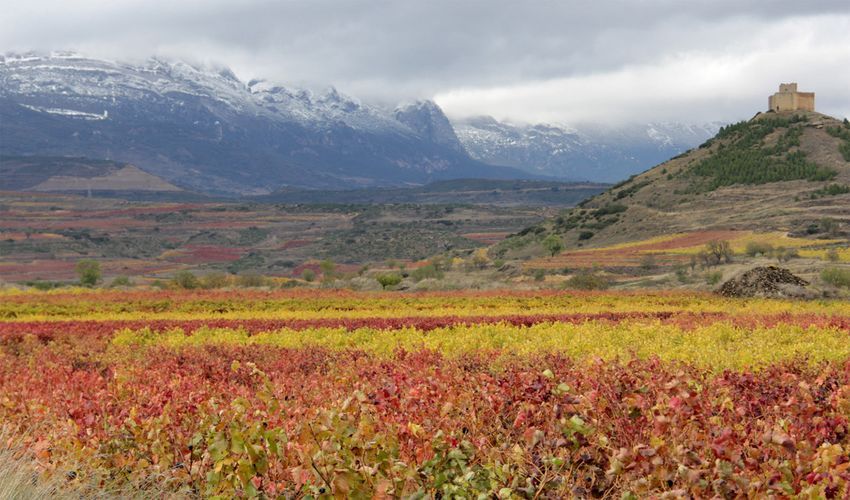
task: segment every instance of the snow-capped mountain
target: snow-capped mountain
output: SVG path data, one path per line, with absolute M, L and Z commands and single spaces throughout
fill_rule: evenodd
M 31 53 L 0 56 L 0 154 L 8 156 L 31 155 L 77 156 L 131 163 L 178 186 L 204 192 L 237 194 L 270 192 L 283 187 L 320 188 L 420 184 L 434 180 L 456 178 L 512 178 L 548 176 L 566 179 L 614 182 L 650 167 L 705 141 L 715 133 L 720 124 L 695 127 L 678 124 L 655 124 L 608 128 L 598 126 L 514 125 L 483 116 L 451 123 L 436 103 L 421 100 L 392 110 L 367 105 L 332 88 L 320 94 L 258 80 L 243 82 L 227 68 L 201 67 L 183 62 L 154 59 L 138 64 L 92 59 L 67 51 L 48 55 Z
M 470 157 L 459 144 L 450 124 L 438 106 L 430 102 L 419 102 L 393 111 L 365 105 L 332 89 L 320 94 L 259 81 L 242 82 L 227 68 L 209 68 L 156 59 L 137 64 L 98 60 L 68 53 L 0 55 L 0 155 L 70 155 L 130 162 L 173 183 L 199 191 L 225 193 L 261 193 L 287 186 L 329 188 L 420 183 L 438 179 L 469 177 L 516 178 L 528 175 L 516 169 L 489 166 Z
M 714 123 L 698 126 L 673 123 L 661 123 L 612 127 L 589 125 L 571 127 L 545 124 L 521 125 L 500 122 L 488 116 L 455 121 L 454 126 L 458 138 L 465 148 L 474 158 L 491 164 L 516 167 L 536 174 L 573 179 L 606 182 L 615 182 L 647 169 L 702 143 L 714 135 L 722 124 Z
M 395 111 L 395 118 L 422 136 L 437 144 L 442 145 L 458 152 L 466 152 L 459 140 L 451 123 L 439 107 L 433 101 L 418 101 L 407 105 L 398 107 Z

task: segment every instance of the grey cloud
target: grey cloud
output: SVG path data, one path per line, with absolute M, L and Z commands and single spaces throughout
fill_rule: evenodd
M 718 0 L 709 2 L 682 0 L 541 1 L 489 0 L 466 1 L 436 0 L 422 1 L 382 0 L 367 2 L 348 0 L 140 1 L 32 1 L 11 5 L 0 21 L 0 46 L 12 50 L 74 48 L 90 54 L 118 58 L 142 58 L 152 54 L 227 64 L 243 78 L 261 77 L 308 86 L 333 85 L 368 100 L 390 103 L 414 97 L 444 96 L 462 89 L 498 89 L 566 79 L 581 81 L 592 76 L 657 65 L 686 54 L 708 54 L 709 58 L 746 57 L 749 51 L 758 51 L 760 40 L 751 35 L 775 25 L 818 17 L 850 17 L 847 0 L 811 2 L 780 0 L 753 2 Z M 497 103 L 503 110 L 520 108 Z

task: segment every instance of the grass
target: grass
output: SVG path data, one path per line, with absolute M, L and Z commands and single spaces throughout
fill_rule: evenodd
M 40 476 L 30 460 L 24 457 L 19 459 L 9 450 L 0 450 L 0 500 L 18 500 L 48 498 L 76 498 L 62 491 L 61 486 L 56 480 L 46 479 Z
M 802 258 L 811 258 L 823 260 L 833 260 L 840 262 L 850 261 L 850 248 L 844 247 L 835 247 L 828 249 L 802 249 L 799 253 Z M 830 259 L 830 252 L 834 258 Z
M 0 427 L 0 500 L 17 500 L 49 498 L 62 499 L 83 498 L 82 493 L 69 486 L 69 482 L 58 474 L 48 475 L 40 471 L 34 453 L 24 447 L 13 443 L 20 442 L 10 438 L 13 434 L 7 429 Z
M 764 254 L 767 249 L 792 249 L 798 252 L 799 256 L 826 259 L 828 250 L 819 247 L 844 242 L 838 239 L 820 239 L 816 240 L 789 236 L 783 232 L 757 232 L 744 230 L 728 231 L 699 231 L 687 233 L 677 233 L 594 248 L 566 251 L 554 257 L 542 257 L 526 263 L 526 268 L 532 269 L 537 268 L 557 269 L 566 267 L 581 268 L 597 266 L 608 267 L 624 266 L 639 267 L 649 255 L 657 259 L 657 264 L 661 266 L 673 264 L 686 264 L 689 257 L 695 256 L 704 251 L 708 242 L 712 240 L 729 241 L 732 251 L 737 255 L 745 254 L 749 255 Z M 834 251 L 838 256 L 838 260 L 850 260 L 850 249 L 841 248 Z
M 821 273 L 821 279 L 825 282 L 833 286 L 846 288 L 850 288 L 850 269 L 845 269 L 834 267 L 825 268 Z
M 837 239 L 820 240 L 792 237 L 783 232 L 768 232 L 760 233 L 748 231 L 741 231 L 741 235 L 729 240 L 733 252 L 737 254 L 746 254 L 749 247 L 754 246 L 752 245 L 777 248 L 780 247 L 800 249 L 834 243 L 838 243 L 842 241 Z M 666 252 L 684 254 L 695 254 L 705 249 L 705 245 L 695 245 L 693 246 L 685 247 L 666 250 Z
M 39 462 L 32 450 L 12 444 L 15 440 L 9 438 L 11 432 L 0 426 L 0 500 L 16 500 L 49 499 L 68 500 L 91 499 L 105 500 L 159 498 L 164 498 L 164 490 L 155 482 L 159 479 L 153 475 L 149 482 L 137 488 L 129 485 L 114 485 L 108 480 L 102 481 L 93 476 L 82 479 L 77 476 L 78 467 L 67 466 L 63 469 L 54 469 L 49 472 L 40 466 Z M 173 492 L 168 498 L 178 499 L 185 497 Z

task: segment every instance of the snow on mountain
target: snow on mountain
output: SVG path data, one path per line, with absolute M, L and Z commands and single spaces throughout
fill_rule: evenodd
M 489 116 L 454 121 L 454 126 L 459 140 L 474 158 L 488 163 L 515 167 L 538 174 L 581 180 L 616 182 L 664 161 L 703 142 L 714 135 L 722 124 L 690 125 L 675 123 L 632 124 L 615 127 L 588 124 L 576 126 L 541 124 L 528 125 L 500 122 Z
M 130 162 L 185 188 L 221 193 L 267 192 L 286 186 L 326 188 L 423 183 L 444 178 L 549 176 L 575 180 L 618 181 L 703 142 L 715 133 L 720 124 L 692 125 L 661 123 L 615 127 L 511 124 L 480 116 L 451 123 L 440 108 L 432 101 L 416 101 L 390 110 L 365 104 L 332 88 L 319 92 L 285 86 L 262 80 L 242 81 L 229 69 L 154 58 L 138 64 L 94 59 L 70 52 L 8 54 L 0 56 L 0 132 L 4 138 L 1 153 L 19 155 L 37 154 L 70 155 Z
M 433 142 L 463 153 L 464 149 L 459 140 L 451 123 L 439 107 L 433 101 L 417 101 L 396 108 L 394 115 L 397 121 L 407 126 L 421 136 L 426 137 Z
M 249 85 L 240 81 L 230 69 L 195 66 L 179 61 L 174 62 L 153 58 L 139 65 L 91 59 L 72 53 L 56 53 L 46 56 L 31 53 L 24 55 L 12 55 L 0 56 L 0 95 L 15 95 L 23 101 L 49 99 L 52 93 L 57 100 L 77 102 L 85 113 L 92 109 L 108 108 L 116 99 L 172 99 L 180 106 L 180 96 L 190 96 L 213 100 L 226 106 L 230 111 L 287 120 L 313 126 L 323 123 L 341 121 L 353 127 L 375 128 L 377 122 L 383 127 L 409 133 L 387 113 L 361 104 L 331 87 L 325 94 L 315 95 L 308 90 L 291 88 L 254 81 Z
M 0 130 L 4 138 L 3 153 L 20 155 L 33 154 L 74 155 L 131 162 L 151 172 L 190 189 L 222 193 L 267 192 L 285 186 L 324 188 L 421 183 L 444 178 L 473 177 L 515 178 L 526 176 L 522 171 L 486 165 L 470 157 L 459 144 L 448 120 L 437 105 L 427 101 L 393 111 L 366 105 L 331 88 L 321 94 L 258 80 L 243 82 L 228 68 L 200 66 L 154 58 L 139 64 L 94 59 L 64 52 L 48 54 L 7 54 L 0 57 Z

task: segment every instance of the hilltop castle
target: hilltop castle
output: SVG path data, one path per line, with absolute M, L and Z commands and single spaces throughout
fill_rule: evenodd
M 778 92 L 769 97 L 769 109 L 776 112 L 783 111 L 814 111 L 815 94 L 812 92 L 797 92 L 797 83 L 785 83 L 780 85 Z

